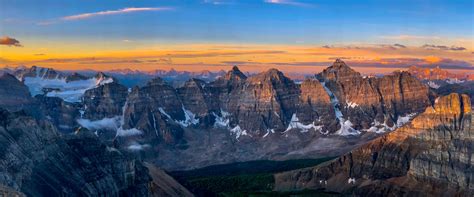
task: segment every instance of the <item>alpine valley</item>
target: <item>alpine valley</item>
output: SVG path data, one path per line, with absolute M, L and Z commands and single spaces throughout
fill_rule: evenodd
M 413 73 L 415 69 L 375 77 L 362 75 L 338 59 L 321 72 L 295 81 L 275 68 L 259 73 L 242 73 L 236 65 L 227 72 L 180 73 L 176 71 L 143 73 L 127 70 L 118 70 L 94 73 L 90 71 L 62 71 L 34 66 L 3 69 L 0 75 L 0 193 L 31 196 L 173 196 L 294 195 L 417 196 L 474 196 L 474 130 L 471 126 L 471 102 L 469 88 L 472 82 L 449 79 L 436 81 L 424 79 Z

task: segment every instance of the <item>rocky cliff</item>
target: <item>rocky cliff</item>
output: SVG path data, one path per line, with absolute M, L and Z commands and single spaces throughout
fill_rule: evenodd
M 332 161 L 316 167 L 275 174 L 276 190 L 322 189 L 360 196 L 473 196 L 474 188 L 471 181 L 474 176 L 472 168 L 474 163 L 471 158 L 474 132 L 472 125 L 471 107 L 469 97 L 453 93 L 449 95 L 438 98 L 433 105 L 426 108 L 424 112 L 414 118 L 412 122 L 392 132 L 382 136 Z
M 135 87 L 130 93 L 124 106 L 123 121 L 122 127 L 127 130 L 134 129 L 141 131 L 140 138 L 148 140 L 153 139 L 157 142 L 162 142 L 170 144 L 181 142 L 184 130 L 179 126 L 187 126 L 192 124 L 190 115 L 183 105 L 175 89 L 160 78 L 155 78 L 142 88 Z
M 39 121 L 19 113 L 13 114 L 1 109 L 0 116 L 1 149 L 0 160 L 0 183 L 29 195 L 39 196 L 84 195 L 93 195 L 108 194 L 112 195 L 127 194 L 141 194 L 145 196 L 148 192 L 147 185 L 150 181 L 146 168 L 138 161 L 130 160 L 118 151 L 103 145 L 93 133 L 81 130 L 74 135 L 62 138 L 53 125 L 46 121 Z
M 121 116 L 123 111 L 123 107 L 126 101 L 128 93 L 128 89 L 122 85 L 115 82 L 111 83 L 105 84 L 96 88 L 88 90 L 84 93 L 83 101 L 82 114 L 81 118 L 93 120 L 99 120 L 105 118 L 112 118 L 116 116 Z
M 337 60 L 334 64 L 316 76 L 324 85 L 328 92 L 334 95 L 335 110 L 340 110 L 342 119 L 354 129 L 358 131 L 368 131 L 383 132 L 392 130 L 404 123 L 406 118 L 423 111 L 426 107 L 430 105 L 429 91 L 428 87 L 406 72 L 396 72 L 390 75 L 386 75 L 380 78 L 368 77 L 363 76 L 349 67 L 342 60 Z M 345 125 L 342 120 L 340 125 Z
M 33 99 L 32 99 L 27 87 L 14 76 L 10 74 L 7 73 L 0 75 L 0 107 L 13 111 L 16 111 L 27 108 L 33 104 Z
M 244 83 L 233 90 L 230 94 L 226 109 L 232 114 L 231 125 L 233 128 L 238 127 L 258 136 L 264 135 L 268 130 L 272 130 L 280 132 L 285 131 L 290 121 L 292 116 L 296 111 L 299 95 L 299 90 L 293 81 L 286 77 L 279 71 L 275 69 L 270 70 L 248 78 Z
M 13 113 L 0 109 L 0 186 L 0 193 L 4 192 L 21 195 L 22 193 L 28 196 L 99 196 L 103 195 L 114 196 L 192 196 L 192 194 L 166 174 L 155 167 L 148 164 L 146 166 L 141 162 L 114 148 L 104 145 L 92 132 L 82 129 L 78 130 L 73 134 L 63 136 L 57 132 L 55 127 L 48 121 L 34 119 L 21 112 Z

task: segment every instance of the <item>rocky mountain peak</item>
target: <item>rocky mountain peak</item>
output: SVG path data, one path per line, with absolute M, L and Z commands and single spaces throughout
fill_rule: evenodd
M 0 75 L 0 81 L 7 83 L 10 82 L 18 81 L 18 79 L 16 77 L 9 73 L 2 73 L 4 74 Z
M 75 72 L 72 74 L 67 76 L 66 78 L 66 82 L 76 81 L 81 80 L 86 80 L 87 78 L 87 77 L 80 74 L 76 72 Z
M 167 85 L 166 80 L 165 82 L 162 78 L 158 77 L 155 77 L 157 78 L 154 78 L 146 84 L 148 85 L 146 86 L 156 86 Z
M 337 60 L 329 67 L 323 70 L 323 72 L 319 75 L 327 79 L 332 80 L 350 80 L 350 79 L 355 77 L 359 78 L 361 77 L 360 73 L 357 72 L 350 67 L 343 61 L 339 59 L 335 59 Z
M 32 103 L 32 99 L 27 86 L 26 86 L 21 82 L 14 76 L 8 73 L 4 73 L 3 75 L 0 75 L 0 106 L 12 111 L 16 111 L 24 108 Z
M 287 77 L 280 71 L 274 68 L 272 68 L 268 70 L 267 71 L 251 77 L 248 80 L 254 83 L 269 82 L 277 82 L 288 83 L 292 80 Z
M 102 72 L 98 72 L 95 76 L 96 79 L 104 78 L 108 76 Z
M 224 79 L 228 80 L 229 81 L 245 81 L 243 80 L 247 79 L 247 75 L 246 77 L 245 74 L 241 72 L 239 68 L 237 66 L 233 66 L 232 70 L 228 71 L 224 77 Z
M 52 68 L 46 68 L 35 66 L 33 66 L 29 68 L 22 68 L 15 71 L 14 74 L 17 78 L 22 80 L 26 77 L 36 77 L 46 79 L 51 79 L 63 77 L 63 74 L 59 72 L 58 72 Z
M 185 83 L 183 87 L 197 87 L 201 88 L 207 83 L 204 81 L 199 79 L 193 78 L 192 78 L 185 82 Z

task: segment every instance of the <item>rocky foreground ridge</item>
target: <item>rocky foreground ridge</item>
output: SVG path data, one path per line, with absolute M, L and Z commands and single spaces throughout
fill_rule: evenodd
M 328 191 L 333 191 L 360 196 L 472 196 L 474 192 L 472 181 L 474 177 L 473 160 L 474 129 L 472 125 L 471 104 L 468 96 L 454 93 L 436 99 L 433 105 L 426 108 L 424 112 L 417 116 L 408 124 L 390 133 L 384 135 L 332 161 L 315 167 L 287 172 L 275 175 L 276 184 L 276 190 L 322 189 Z
M 12 113 L 0 108 L 0 193 L 15 195 L 40 196 L 99 196 L 103 195 L 114 196 L 193 196 L 187 190 L 163 172 L 155 167 L 145 164 L 114 148 L 104 145 L 94 134 L 87 130 L 78 130 L 72 135 L 62 136 L 48 120 L 37 120 L 21 112 Z

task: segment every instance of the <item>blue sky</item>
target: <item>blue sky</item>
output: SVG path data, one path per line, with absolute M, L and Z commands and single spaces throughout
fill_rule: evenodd
M 264 1 L 156 1 L 148 0 L 47 0 L 39 2 L 34 0 L 17 0 L 13 1 L 1 0 L 1 33 L 5 35 L 38 37 L 116 39 L 144 40 L 149 39 L 182 42 L 230 42 L 295 44 L 302 43 L 326 43 L 328 40 L 333 43 L 362 42 L 378 41 L 382 36 L 397 35 L 412 35 L 458 37 L 473 37 L 474 6 L 473 1 L 286 1 L 279 3 L 268 3 Z M 155 11 L 130 13 L 111 16 L 100 16 L 82 20 L 60 22 L 49 25 L 38 25 L 38 23 L 56 20 L 61 17 L 80 14 L 122 9 L 131 7 L 170 7 L 169 11 Z
M 252 62 L 256 65 L 272 66 L 286 64 L 296 64 L 309 65 L 313 63 L 327 63 L 335 57 L 344 57 L 361 64 L 368 61 L 372 63 L 383 60 L 388 63 L 409 60 L 402 66 L 407 66 L 415 63 L 432 64 L 444 62 L 446 67 L 472 66 L 474 62 L 474 6 L 473 0 L 431 1 L 423 0 L 401 1 L 373 0 L 344 1 L 266 0 L 243 1 L 223 0 L 172 0 L 168 1 L 148 0 L 0 0 L 0 65 L 13 64 L 30 64 L 39 62 L 47 64 L 42 60 L 98 57 L 111 58 L 130 56 L 122 66 L 126 67 L 128 62 L 139 62 L 134 60 L 154 57 L 168 60 L 173 55 L 175 61 L 165 61 L 168 67 L 177 66 L 168 64 L 193 65 L 223 64 L 227 62 Z M 90 64 L 88 68 L 109 68 L 116 65 L 103 66 L 103 62 L 99 65 Z M 135 67 L 150 69 L 164 65 L 158 64 L 153 66 L 141 64 Z M 208 54 L 208 58 L 203 58 L 202 52 Z M 254 57 L 250 54 L 257 51 L 258 55 Z M 182 54 L 192 49 L 192 54 Z M 73 65 L 84 67 L 85 63 Z M 201 58 L 189 59 L 182 56 Z M 262 53 L 262 50 L 273 50 Z

